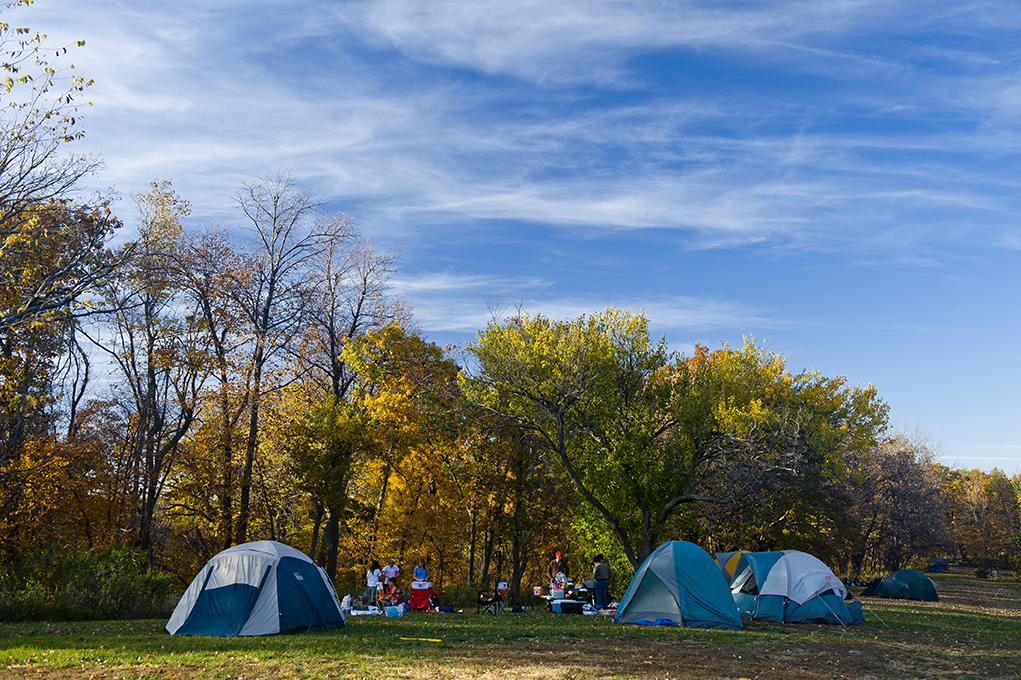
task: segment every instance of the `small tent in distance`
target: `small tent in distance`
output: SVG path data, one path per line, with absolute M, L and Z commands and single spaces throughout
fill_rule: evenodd
M 742 628 L 742 623 L 721 572 L 715 561 L 700 547 L 690 542 L 674 541 L 662 544 L 650 555 L 636 572 L 619 605 L 616 620 L 623 623 L 652 623 L 668 620 L 680 626 L 710 628 Z
M 343 626 L 345 622 L 336 593 L 325 572 L 303 553 L 289 546 L 273 541 L 259 541 L 238 545 L 221 552 L 209 560 L 187 588 L 165 628 L 172 635 L 199 635 L 232 636 L 266 635 L 299 630 L 314 630 Z
M 909 569 L 904 569 L 895 572 L 889 576 L 873 579 L 862 592 L 862 596 L 899 599 L 909 599 L 925 601 L 939 601 L 938 595 L 933 581 L 921 572 Z
M 731 586 L 731 591 L 742 617 L 782 623 L 826 623 L 848 625 L 863 621 L 860 602 L 844 602 L 848 592 L 844 585 L 821 560 L 804 552 L 788 550 L 768 552 L 749 552 L 741 555 Z

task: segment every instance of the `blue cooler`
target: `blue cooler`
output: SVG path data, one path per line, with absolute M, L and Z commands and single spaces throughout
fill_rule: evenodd
M 573 600 L 555 600 L 552 604 L 552 612 L 560 614 L 581 614 L 583 611 L 584 602 Z

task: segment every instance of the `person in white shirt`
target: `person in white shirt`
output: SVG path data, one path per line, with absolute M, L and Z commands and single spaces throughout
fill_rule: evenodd
M 392 558 L 382 570 L 386 577 L 385 583 L 388 584 L 392 583 L 396 584 L 395 578 L 400 568 L 395 564 Z
M 382 573 L 378 561 L 373 559 L 366 575 L 366 589 L 362 595 L 371 604 L 376 603 L 379 598 L 379 591 L 381 584 Z

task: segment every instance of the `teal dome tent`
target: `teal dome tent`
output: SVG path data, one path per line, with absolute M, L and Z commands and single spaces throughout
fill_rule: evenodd
M 789 551 L 748 552 L 741 555 L 731 585 L 731 591 L 742 617 L 758 620 L 786 623 L 825 623 L 847 625 L 863 621 L 860 602 L 846 602 L 847 589 L 825 564 L 815 557 L 804 552 Z
M 721 571 L 716 562 L 700 547 L 690 542 L 675 541 L 662 544 L 647 558 L 637 571 L 619 604 L 616 620 L 623 623 L 664 623 L 668 621 L 679 626 L 710 628 L 742 628 L 742 623 Z

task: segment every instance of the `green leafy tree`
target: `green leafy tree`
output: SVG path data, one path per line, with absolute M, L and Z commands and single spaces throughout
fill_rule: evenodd
M 732 504 L 753 494 L 780 473 L 792 471 L 807 456 L 829 456 L 838 445 L 862 446 L 870 442 L 885 423 L 886 410 L 873 387 L 842 389 L 843 382 L 811 373 L 789 374 L 781 357 L 748 342 L 740 351 L 727 347 L 712 353 L 700 348 L 689 360 L 669 353 L 664 340 L 652 343 L 644 316 L 612 309 L 566 322 L 519 314 L 501 324 L 493 320 L 468 349 L 479 363 L 475 375 L 461 377 L 466 398 L 481 407 L 510 418 L 531 431 L 560 463 L 582 499 L 591 519 L 598 520 L 614 535 L 625 557 L 635 569 L 656 548 L 673 513 L 696 502 Z

